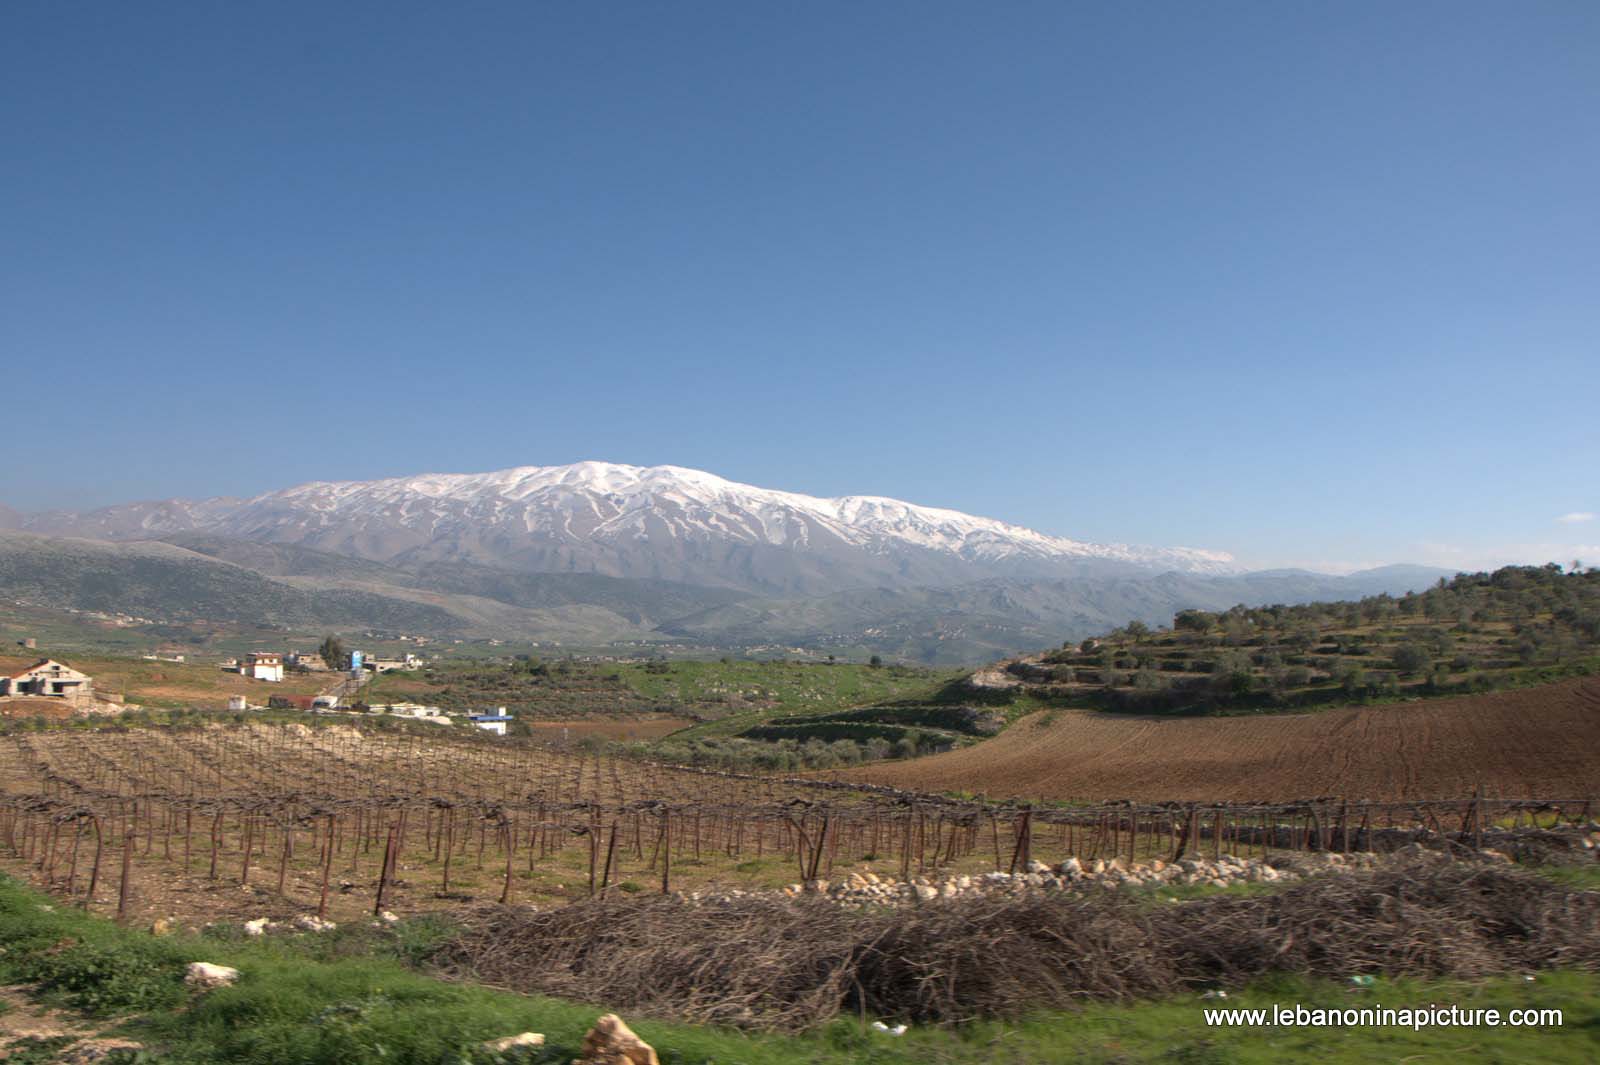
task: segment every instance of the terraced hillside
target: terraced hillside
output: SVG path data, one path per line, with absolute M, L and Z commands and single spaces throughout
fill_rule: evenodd
M 1600 571 L 1551 567 L 1507 567 L 1492 573 L 1464 574 L 1417 594 L 1370 596 L 1357 601 L 1233 608 L 1220 612 L 1181 610 L 1170 628 L 1155 630 L 1137 622 L 1081 643 L 1001 664 L 1010 684 L 1047 703 L 1139 713 L 1245 713 L 1451 695 L 1530 686 L 1570 677 L 1600 673 Z

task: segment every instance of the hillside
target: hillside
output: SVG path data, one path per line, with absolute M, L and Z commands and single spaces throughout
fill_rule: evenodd
M 525 573 L 462 562 L 439 562 L 412 570 L 291 544 L 258 542 L 211 535 L 180 534 L 167 537 L 165 542 L 277 578 L 304 578 L 308 586 L 330 583 L 360 584 L 493 600 L 514 607 L 539 610 L 573 606 L 592 606 L 608 610 L 634 624 L 648 624 L 747 598 L 737 591 L 645 579 L 628 580 L 587 573 Z
M 971 700 L 1028 715 L 996 738 L 917 760 L 874 765 L 850 777 L 902 787 L 1054 799 L 1270 800 L 1344 795 L 1365 798 L 1461 798 L 1483 783 L 1499 795 L 1586 798 L 1600 776 L 1600 628 L 1600 571 L 1547 567 L 1506 567 L 1493 573 L 1464 574 L 1419 593 L 1338 602 L 1178 613 L 1171 628 L 1153 630 L 1138 622 L 1059 650 L 1016 658 L 971 676 L 964 686 Z
M 382 630 L 443 637 L 541 639 L 591 645 L 650 638 L 649 630 L 620 613 L 586 600 L 619 598 L 606 588 L 593 595 L 583 588 L 592 578 L 548 577 L 552 589 L 540 597 L 510 585 L 493 598 L 429 587 L 430 581 L 388 567 L 299 548 L 210 539 L 193 541 L 193 548 L 160 542 L 112 543 L 0 532 L 0 599 L 19 611 L 75 612 L 85 617 L 83 637 L 71 642 L 94 644 L 90 615 L 119 616 L 159 639 L 173 637 L 175 628 L 240 626 L 253 631 L 292 629 L 301 632 Z M 682 597 L 687 606 L 718 600 L 717 595 Z M 544 600 L 549 606 L 521 606 L 504 599 Z M 536 586 L 547 579 L 543 575 L 523 575 L 523 580 Z M 670 595 L 643 588 L 656 601 L 670 601 Z
M 843 778 L 904 788 L 1047 800 L 1268 801 L 1336 797 L 1371 800 L 1470 797 L 1481 783 L 1491 796 L 1584 799 L 1600 790 L 1600 681 L 1587 678 L 1526 690 L 1377 707 L 1346 707 L 1317 714 L 1169 719 L 1068 710 L 1034 713 L 992 740 L 924 758 L 879 764 L 847 772 Z
M 1567 572 L 1551 567 L 1507 567 L 1493 573 L 1463 574 L 1418 593 L 1369 596 L 1356 601 L 1179 611 L 1168 629 L 1134 623 L 1060 649 L 1003 663 L 995 682 L 1050 704 L 1160 714 L 1257 712 L 1364 701 L 1457 694 L 1542 683 L 1563 677 L 1600 672 L 1600 571 Z
M 173 500 L 115 506 L 89 512 L 0 516 L 26 531 L 119 540 L 201 535 L 301 547 L 409 568 L 440 562 L 465 563 L 521 572 L 574 573 L 676 582 L 772 595 L 820 595 L 857 587 L 955 584 L 995 576 L 1063 577 L 1096 572 L 1229 572 L 1236 568 L 1226 553 L 1193 549 L 1086 543 L 956 511 L 861 494 L 828 499 L 733 482 L 707 472 L 671 466 L 642 467 L 600 462 L 553 467 L 522 467 L 480 474 L 430 474 L 362 482 L 348 481 L 305 484 L 249 499 Z
M 264 705 L 272 695 L 315 695 L 328 688 L 329 675 L 288 673 L 282 682 L 269 683 L 222 670 L 216 662 L 191 662 L 151 661 L 133 657 L 72 653 L 42 652 L 25 656 L 0 654 L 0 670 L 17 670 L 29 666 L 47 653 L 92 676 L 98 691 L 123 696 L 128 703 L 159 709 L 225 709 L 230 696 L 243 695 L 254 705 Z M 60 709 L 60 700 L 23 700 L 29 704 L 52 702 Z
M 737 589 L 587 573 L 524 573 L 459 560 L 391 565 L 294 544 L 266 543 L 200 533 L 172 534 L 168 540 L 115 543 L 0 532 L 0 598 L 17 608 L 87 611 L 141 618 L 158 629 L 203 623 L 268 629 L 408 632 L 440 637 L 536 641 L 597 650 L 618 644 L 675 646 L 697 654 L 726 651 L 764 657 L 793 648 L 860 661 L 873 655 L 933 665 L 974 664 L 1047 643 L 1080 638 L 1135 618 L 1153 622 L 1186 607 L 1221 608 L 1235 603 L 1294 602 L 1423 586 L 1438 572 L 1402 569 L 1339 577 L 1293 572 L 1210 577 L 1172 573 L 1103 575 L 1051 580 L 1003 578 L 952 587 L 874 587 L 802 599 L 758 599 Z
M 831 712 L 876 701 L 927 696 L 952 679 L 953 674 L 898 667 L 775 661 L 696 661 L 594 662 L 526 659 L 505 663 L 445 660 L 416 673 L 387 673 L 374 679 L 366 692 L 368 700 L 420 700 L 455 709 L 498 704 L 528 719 L 558 720 L 648 714 L 666 715 L 707 722 L 764 720 L 771 715 Z
M 1397 566 L 1341 578 L 1290 570 L 1245 574 L 1223 551 L 1076 541 L 988 518 L 876 496 L 817 497 L 733 482 L 700 470 L 584 462 L 566 466 L 306 484 L 246 499 L 168 500 L 120 505 L 82 513 L 1 511 L 0 550 L 0 597 L 19 604 L 131 615 L 164 624 L 197 619 L 271 627 L 288 625 L 550 643 L 590 650 L 646 644 L 762 656 L 794 648 L 861 661 L 875 655 L 924 664 L 972 664 L 1136 621 L 1155 625 L 1183 608 L 1218 610 L 1237 604 L 1295 603 L 1422 588 L 1441 572 Z
M 446 633 L 462 630 L 462 622 L 445 609 L 363 591 L 334 588 L 306 590 L 278 581 L 243 566 L 226 563 L 177 546 L 161 543 L 113 544 L 0 532 L 0 595 L 21 604 L 116 614 L 169 622 L 200 620 L 282 626 L 372 626 Z
M 1300 605 L 1179 611 L 1174 627 L 1156 630 L 1137 622 L 1059 649 L 1001 662 L 955 683 L 913 696 L 814 714 L 744 713 L 673 736 L 659 748 L 678 758 L 727 767 L 818 767 L 941 752 L 931 765 L 950 768 L 980 789 L 1072 798 L 1079 794 L 1078 749 L 1093 760 L 1106 750 L 1156 768 L 1148 779 L 1120 768 L 1107 779 L 1154 785 L 1187 766 L 1205 792 L 1229 774 L 1228 745 L 1194 746 L 1209 731 L 1197 725 L 1154 726 L 1152 719 L 1241 714 L 1289 722 L 1283 711 L 1341 707 L 1323 724 L 1261 724 L 1260 735 L 1288 743 L 1262 756 L 1270 761 L 1325 759 L 1351 736 L 1372 732 L 1375 723 L 1349 709 L 1353 704 L 1388 703 L 1527 687 L 1600 673 L 1600 571 L 1563 573 L 1558 567 L 1509 567 L 1491 574 L 1461 575 L 1419 593 Z M 1450 721 L 1456 702 L 1413 718 L 1419 727 L 1438 731 L 1443 752 L 1467 730 L 1455 775 L 1481 772 L 1511 787 L 1517 772 L 1540 763 L 1535 755 L 1503 765 L 1485 754 L 1501 741 L 1496 730 L 1514 727 L 1521 708 L 1543 706 L 1537 696 L 1528 702 L 1462 701 L 1463 713 L 1484 712 L 1493 726 Z M 1593 699 L 1554 694 L 1555 709 L 1530 715 L 1544 727 L 1562 729 L 1590 720 Z M 934 787 L 944 770 L 896 766 L 880 779 Z M 1399 796 L 1419 787 L 1408 771 L 1394 770 L 1400 783 L 1367 772 L 1360 782 Z M 1272 586 L 1306 591 L 1306 575 L 1280 574 L 1261 579 L 1257 594 Z M 989 589 L 988 608 L 1023 608 L 1026 601 L 1009 589 Z M 1546 768 L 1527 779 L 1578 785 L 1581 774 Z M 1038 732 L 1041 709 L 1067 720 L 1051 733 Z M 1256 743 L 1253 728 L 1230 726 L 1219 733 Z M 1314 775 L 1295 773 L 1296 786 L 1321 787 Z M 1213 583 L 1234 590 L 1247 578 L 1222 578 Z M 1119 723 L 1137 713 L 1147 722 L 1134 727 Z M 995 739 L 987 738 L 1019 718 L 1027 719 Z
M 762 642 L 872 652 L 929 664 L 973 663 L 1002 657 L 1021 648 L 1081 639 L 1135 621 L 1150 627 L 1168 621 L 1181 609 L 1225 610 L 1237 604 L 1296 603 L 1354 598 L 1374 592 L 1398 593 L 1424 588 L 1446 573 L 1421 567 L 1389 567 L 1340 577 L 1291 570 L 1211 577 L 1171 572 L 1154 575 L 1087 576 L 1054 580 L 996 579 L 951 587 L 869 588 L 804 599 L 748 599 L 713 607 L 661 624 L 663 633 L 715 645 Z

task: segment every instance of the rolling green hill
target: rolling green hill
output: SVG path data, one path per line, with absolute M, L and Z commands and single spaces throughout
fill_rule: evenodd
M 210 621 L 276 627 L 378 627 L 448 633 L 464 630 L 461 620 L 446 609 L 357 590 L 337 589 L 306 590 L 268 577 L 253 570 L 164 543 L 112 544 L 0 532 L 0 588 L 8 599 L 26 605 L 125 615 L 160 622 Z
M 1104 631 L 1133 620 L 1155 625 L 1182 609 L 1224 610 L 1236 603 L 1301 603 L 1425 587 L 1439 572 L 1398 566 L 1342 578 L 1289 570 L 1228 576 L 1117 570 L 1057 579 L 999 578 L 949 587 L 864 587 L 811 598 L 758 599 L 743 591 L 641 577 L 619 578 L 591 572 L 532 572 L 503 569 L 458 559 L 381 563 L 296 544 L 262 543 L 217 534 L 171 533 L 168 541 L 105 542 L 0 532 L 0 600 L 26 605 L 131 615 L 163 625 L 208 621 L 257 626 L 411 633 L 439 637 L 543 643 L 588 650 L 672 647 L 691 653 L 768 657 L 795 649 L 861 662 L 873 656 L 937 666 L 974 664 Z
M 1294 603 L 1353 598 L 1376 592 L 1396 593 L 1426 587 L 1446 572 L 1422 567 L 1389 567 L 1343 577 L 1288 570 L 1212 578 L 1172 572 L 1152 576 L 1131 574 L 1052 580 L 996 579 L 951 587 L 867 588 L 810 599 L 752 599 L 716 606 L 661 625 L 663 632 L 716 645 L 764 643 L 826 648 L 861 656 L 874 652 L 901 660 L 944 665 L 990 661 L 1030 647 L 1081 639 L 1135 620 L 1151 626 L 1167 621 L 1181 608 L 1224 610 L 1236 604 Z

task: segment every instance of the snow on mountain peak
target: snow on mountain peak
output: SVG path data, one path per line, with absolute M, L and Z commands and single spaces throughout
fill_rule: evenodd
M 701 470 L 668 465 L 648 467 L 589 461 L 563 466 L 526 466 L 479 474 L 428 474 L 363 482 L 317 482 L 250 499 L 231 524 L 249 526 L 259 523 L 249 514 L 282 513 L 284 509 L 316 511 L 322 521 L 388 519 L 413 529 L 512 520 L 525 532 L 544 534 L 558 541 L 659 538 L 734 541 L 805 549 L 826 538 L 875 551 L 912 547 L 974 561 L 1039 560 L 1112 560 L 1146 567 L 1201 572 L 1231 572 L 1233 559 L 1226 553 L 1185 548 L 1152 548 L 1088 543 L 1052 536 L 993 519 L 876 496 L 824 498 L 737 483 Z

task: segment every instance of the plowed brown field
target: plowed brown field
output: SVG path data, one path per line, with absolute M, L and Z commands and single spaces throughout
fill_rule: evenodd
M 1088 800 L 1283 800 L 1323 797 L 1378 799 L 1467 798 L 1481 782 L 1492 797 L 1581 798 L 1600 795 L 1600 679 L 1585 679 L 1525 690 L 1425 702 L 1342 709 L 1309 714 L 1208 718 L 1152 718 L 1079 711 L 1033 714 L 995 738 L 972 747 L 916 760 L 872 766 L 841 774 L 850 779 L 937 792 L 960 790 L 1000 797 Z

